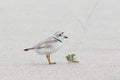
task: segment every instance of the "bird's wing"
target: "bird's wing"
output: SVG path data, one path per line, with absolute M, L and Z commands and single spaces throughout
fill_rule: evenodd
M 39 43 L 37 43 L 39 44 L 34 47 L 37 48 L 37 49 L 46 47 L 46 45 L 48 45 L 56 41 L 51 37 L 47 39 Z

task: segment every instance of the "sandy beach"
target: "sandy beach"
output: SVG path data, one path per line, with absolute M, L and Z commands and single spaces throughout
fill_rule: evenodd
M 120 8 L 118 0 L 58 0 L 5 0 L 1 0 L 0 3 L 0 60 L 0 80 L 120 80 L 120 25 L 119 20 L 120 22 Z M 24 52 L 25 48 L 31 47 L 43 40 L 54 34 L 57 31 L 64 31 L 69 38 L 70 39 L 63 41 L 64 45 L 62 49 L 57 52 L 51 55 L 51 59 L 58 64 L 52 65 L 48 65 L 46 57 L 38 54 L 33 51 Z M 76 57 L 79 63 L 69 63 L 65 58 L 66 54 L 71 54 L 76 53 Z

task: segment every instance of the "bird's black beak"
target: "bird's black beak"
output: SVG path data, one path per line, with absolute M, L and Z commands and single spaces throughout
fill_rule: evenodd
M 69 38 L 66 36 L 64 36 L 64 38 Z

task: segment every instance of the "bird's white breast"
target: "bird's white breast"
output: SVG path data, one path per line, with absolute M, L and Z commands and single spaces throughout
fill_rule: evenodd
M 56 51 L 60 49 L 62 45 L 62 43 L 58 42 L 53 43 L 50 47 L 52 48 L 49 48 L 53 51 Z

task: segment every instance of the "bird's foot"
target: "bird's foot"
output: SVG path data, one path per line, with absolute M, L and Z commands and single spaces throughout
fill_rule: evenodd
M 56 64 L 56 62 L 50 62 L 52 63 L 48 63 L 51 64 Z

